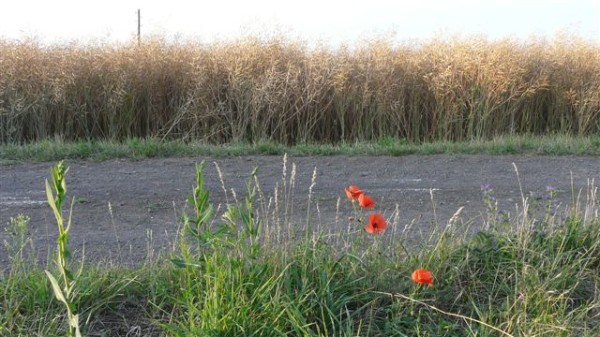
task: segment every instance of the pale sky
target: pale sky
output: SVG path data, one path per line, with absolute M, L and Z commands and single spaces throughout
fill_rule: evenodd
M 135 36 L 137 29 L 137 8 L 141 9 L 142 36 L 159 35 L 168 38 L 192 38 L 207 41 L 232 38 L 244 34 L 260 34 L 281 32 L 310 41 L 322 40 L 334 44 L 341 42 L 351 43 L 361 39 L 377 36 L 392 36 L 399 40 L 419 40 L 433 37 L 458 35 L 467 36 L 479 34 L 492 38 L 512 37 L 525 39 L 533 35 L 551 37 L 560 32 L 573 33 L 600 44 L 600 0 L 434 0 L 396 1 L 314 0 L 291 1 L 277 0 L 160 1 L 150 0 L 107 0 L 103 1 L 69 0 L 39 1 L 21 0 L 17 1 L 5 1 L 0 10 L 0 39 L 24 39 L 34 37 L 45 43 L 98 40 L 127 41 Z

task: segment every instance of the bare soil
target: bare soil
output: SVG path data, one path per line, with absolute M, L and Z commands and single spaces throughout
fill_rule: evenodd
M 299 228 L 306 225 L 307 219 L 319 229 L 330 231 L 347 228 L 352 209 L 344 194 L 344 187 L 354 183 L 374 197 L 377 203 L 375 210 L 391 218 L 397 205 L 399 211 L 398 226 L 410 225 L 411 234 L 426 234 L 435 226 L 444 226 L 459 208 L 464 207 L 460 217 L 475 230 L 483 223 L 486 210 L 482 197 L 481 185 L 491 184 L 499 209 L 514 213 L 517 206 L 522 204 L 520 180 L 524 196 L 535 202 L 551 185 L 559 191 L 556 198 L 561 210 L 573 204 L 573 189 L 583 203 L 590 181 L 600 176 L 600 157 L 582 157 L 455 155 L 438 155 L 422 156 L 413 155 L 398 157 L 344 156 L 316 157 L 311 156 L 287 158 L 285 182 L 289 189 L 293 177 L 294 190 L 288 204 L 293 206 L 290 222 Z M 233 201 L 232 188 L 240 200 L 245 194 L 245 185 L 254 167 L 258 167 L 258 178 L 267 201 L 274 196 L 275 186 L 283 187 L 283 158 L 278 156 L 243 156 L 245 157 L 152 159 L 138 161 L 116 160 L 103 162 L 71 161 L 67 177 L 68 197 L 74 200 L 73 209 L 71 246 L 78 256 L 85 254 L 85 261 L 105 261 L 124 264 L 141 262 L 169 250 L 180 228 L 180 217 L 185 207 L 185 201 L 195 183 L 195 163 L 206 159 L 205 186 L 211 193 L 211 201 L 218 206 Z M 40 262 L 45 263 L 54 250 L 57 230 L 52 212 L 46 202 L 44 182 L 53 163 L 36 163 L 0 166 L 0 225 L 5 228 L 10 219 L 20 213 L 30 216 L 29 235 Z M 316 179 L 311 198 L 311 210 L 307 212 L 309 190 L 316 166 Z M 6 266 L 10 259 L 7 250 L 1 248 L 0 265 Z M 0 231 L 0 242 L 11 241 L 9 232 Z M 224 186 L 220 180 L 215 162 L 221 170 Z M 513 162 L 519 170 L 517 177 Z M 292 178 L 292 164 L 296 166 Z

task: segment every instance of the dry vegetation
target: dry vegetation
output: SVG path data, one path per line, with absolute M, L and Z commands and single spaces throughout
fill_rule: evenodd
M 462 140 L 485 139 L 504 134 L 538 134 L 552 132 L 573 135 L 586 135 L 600 131 L 600 46 L 572 37 L 523 41 L 476 38 L 428 41 L 417 44 L 394 44 L 384 39 L 367 42 L 351 48 L 308 47 L 303 41 L 286 38 L 246 38 L 240 40 L 207 44 L 191 43 L 170 44 L 159 40 L 148 41 L 141 45 L 77 44 L 47 47 L 33 42 L 0 41 L 0 143 L 21 143 L 55 138 L 67 140 L 96 139 L 121 140 L 134 137 L 157 137 L 169 139 L 199 140 L 211 143 L 271 141 L 288 144 L 308 142 L 331 143 L 375 140 L 387 137 L 400 138 L 413 142 L 440 140 Z

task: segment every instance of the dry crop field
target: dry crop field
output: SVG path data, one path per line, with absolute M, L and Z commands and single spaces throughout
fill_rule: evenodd
M 415 44 L 395 44 L 383 38 L 348 47 L 309 46 L 303 41 L 282 37 L 267 38 L 247 37 L 228 42 L 171 44 L 159 39 L 122 45 L 106 44 L 43 46 L 35 42 L 0 41 L 0 143 L 21 143 L 48 139 L 77 140 L 117 140 L 152 137 L 170 139 L 197 140 L 212 143 L 269 141 L 286 144 L 368 141 L 389 137 L 413 142 L 488 139 L 497 135 L 557 133 L 571 135 L 588 135 L 600 131 L 600 46 L 570 35 L 548 40 L 490 40 L 483 38 L 432 40 Z

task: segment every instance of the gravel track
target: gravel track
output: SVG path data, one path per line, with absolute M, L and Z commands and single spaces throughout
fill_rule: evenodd
M 434 225 L 445 224 L 459 208 L 464 207 L 461 220 L 472 224 L 475 230 L 482 222 L 482 216 L 485 212 L 481 188 L 482 184 L 491 184 L 500 209 L 514 212 L 515 206 L 521 204 L 520 179 L 525 196 L 541 195 L 550 184 L 560 191 L 556 199 L 563 208 L 572 204 L 571 182 L 584 199 L 590 181 L 600 176 L 600 157 L 550 156 L 411 155 L 398 157 L 344 156 L 317 157 L 311 156 L 287 158 L 286 185 L 291 187 L 292 166 L 295 165 L 294 188 L 289 204 L 294 206 L 289 223 L 300 228 L 306 223 L 308 194 L 316 166 L 316 181 L 312 189 L 311 222 L 321 230 L 332 231 L 349 226 L 347 217 L 353 213 L 342 189 L 349 184 L 357 184 L 377 201 L 376 209 L 391 219 L 397 206 L 399 226 L 412 225 L 409 235 L 420 235 L 431 230 Z M 283 158 L 278 156 L 245 156 L 241 157 L 212 158 L 206 157 L 107 161 L 103 162 L 71 161 L 66 164 L 71 167 L 67 176 L 68 198 L 74 198 L 71 246 L 79 257 L 84 252 L 86 261 L 106 261 L 118 263 L 137 263 L 168 248 L 180 227 L 178 220 L 194 185 L 196 161 L 206 160 L 205 185 L 211 193 L 211 201 L 217 206 L 233 199 L 232 188 L 240 199 L 245 193 L 245 184 L 253 168 L 258 167 L 258 176 L 265 198 L 273 197 L 275 187 L 283 184 Z M 44 182 L 53 163 L 36 163 L 0 166 L 0 225 L 5 226 L 10 218 L 22 213 L 30 216 L 29 234 L 38 257 L 43 262 L 55 248 L 56 230 L 53 215 L 45 200 Z M 6 250 L 1 250 L 0 264 L 5 265 L 10 260 Z M 215 162 L 221 169 L 227 196 L 223 190 Z M 7 232 L 0 231 L 0 241 L 11 240 Z M 518 169 L 518 179 L 513 162 Z M 338 210 L 338 197 L 341 202 Z

